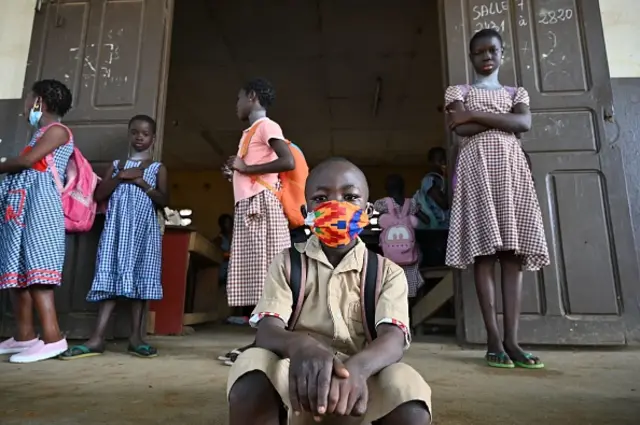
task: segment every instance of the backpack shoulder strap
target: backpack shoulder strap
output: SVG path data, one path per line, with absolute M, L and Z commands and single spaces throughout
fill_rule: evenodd
M 381 282 L 383 274 L 384 258 L 371 250 L 367 250 L 363 267 L 363 271 L 361 277 L 361 297 L 362 315 L 366 338 L 369 343 L 377 337 L 376 325 L 375 321 L 376 307 L 382 285 Z
M 64 190 L 64 186 L 62 180 L 55 164 L 55 160 L 52 152 L 45 156 L 45 160 L 52 174 L 57 188 L 60 193 Z M 73 136 L 70 129 L 65 125 L 58 122 L 54 122 L 38 130 L 40 133 L 37 138 L 37 140 L 43 137 L 46 132 L 51 128 L 55 126 L 59 126 L 66 130 L 68 135 L 69 139 L 67 143 L 73 140 Z
M 389 214 L 392 216 L 397 216 L 395 206 L 392 198 L 390 197 L 386 197 L 385 199 L 384 197 L 385 204 L 387 207 L 387 214 Z
M 251 140 L 255 134 L 262 122 L 258 121 L 252 125 L 246 133 L 244 133 L 242 138 L 238 156 L 241 158 L 245 157 L 248 151 L 249 145 Z
M 411 207 L 412 199 L 413 198 L 406 198 L 402 208 L 401 215 L 402 218 L 409 216 L 409 212 Z
M 61 127 L 66 130 L 67 133 L 69 137 L 69 141 L 73 140 L 73 136 L 71 130 L 65 125 L 59 122 L 54 122 L 52 123 L 47 125 L 43 127 L 38 130 L 40 133 L 37 139 L 39 140 L 50 128 L 57 126 Z
M 285 270 L 292 293 L 292 312 L 287 326 L 288 330 L 293 330 L 298 322 L 303 304 L 305 292 L 307 272 L 307 264 L 306 257 L 302 254 L 293 246 L 288 249 L 288 255 L 285 255 Z

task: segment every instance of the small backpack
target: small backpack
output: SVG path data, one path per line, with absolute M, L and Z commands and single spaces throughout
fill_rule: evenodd
M 383 275 L 384 258 L 372 251 L 367 250 L 361 275 L 360 293 L 362 316 L 362 322 L 364 326 L 365 336 L 368 343 L 372 342 L 377 336 L 375 317 L 376 306 L 382 286 L 381 280 Z M 287 326 L 288 330 L 293 330 L 298 322 L 305 298 L 305 291 L 307 275 L 307 261 L 306 256 L 300 253 L 295 247 L 290 247 L 289 256 L 285 257 L 285 268 L 292 294 L 292 313 Z
M 415 239 L 415 229 L 418 225 L 418 219 L 409 213 L 412 200 L 406 199 L 399 214 L 396 210 L 394 202 L 391 198 L 385 198 L 388 212 L 380 216 L 379 221 L 380 226 L 383 230 L 380 236 L 380 246 L 383 252 L 384 257 L 401 266 L 406 265 L 417 264 L 419 255 L 418 248 Z
M 73 151 L 69 159 L 66 171 L 66 184 L 63 184 L 55 164 L 53 153 L 46 156 L 46 161 L 53 176 L 56 185 L 61 195 L 65 226 L 65 230 L 70 233 L 87 232 L 93 227 L 97 208 L 97 204 L 94 199 L 94 193 L 99 180 L 88 160 L 82 154 L 78 148 L 74 145 Z M 54 123 L 42 129 L 42 135 L 53 126 L 58 125 L 64 128 L 69 134 L 69 141 L 73 140 L 73 136 L 69 128 L 59 123 Z
M 258 176 L 253 177 L 254 181 L 259 183 L 273 193 L 278 198 L 282 205 L 284 213 L 288 220 L 290 229 L 294 229 L 304 225 L 304 218 L 301 212 L 302 206 L 306 205 L 306 201 L 304 191 L 307 177 L 309 173 L 309 169 L 305 158 L 300 148 L 289 141 L 285 140 L 294 159 L 294 169 L 289 171 L 283 172 L 278 175 L 280 186 L 278 190 Z M 261 123 L 259 122 L 252 126 L 242 141 L 239 157 L 244 158 L 247 153 L 251 139 Z
M 511 97 L 512 101 L 516 101 L 515 100 L 517 93 L 517 87 L 507 86 L 502 86 L 508 93 Z M 468 94 L 472 87 L 473 86 L 467 84 L 457 86 L 460 88 L 464 100 L 466 103 L 466 98 Z M 527 152 L 522 149 L 526 159 L 528 167 L 531 171 L 531 160 Z M 455 189 L 457 181 L 457 177 L 455 171 L 452 177 L 452 189 Z M 457 169 L 457 163 L 456 165 L 456 171 Z

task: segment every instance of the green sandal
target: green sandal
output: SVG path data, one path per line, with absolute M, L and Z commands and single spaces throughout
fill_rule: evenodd
M 526 360 L 532 360 L 535 362 L 536 358 L 539 362 L 540 363 L 534 363 L 532 364 L 527 362 L 515 361 L 514 362 L 515 365 L 521 368 L 530 369 L 541 369 L 545 367 L 544 363 L 542 363 L 539 359 L 531 353 L 522 353 Z
M 135 347 L 131 346 L 128 347 L 128 353 L 135 356 L 142 358 L 153 358 L 158 356 L 157 349 L 149 345 L 145 344 L 142 344 Z
M 496 368 L 500 368 L 511 369 L 515 367 L 515 366 L 506 352 L 495 353 L 491 352 L 487 352 L 485 356 L 485 360 L 487 361 L 488 366 Z M 491 357 L 500 359 L 500 362 L 496 362 L 489 360 Z
M 71 347 L 60 355 L 58 359 L 65 360 L 73 360 L 90 357 L 102 355 L 104 353 L 101 351 L 92 350 L 84 345 L 78 345 Z

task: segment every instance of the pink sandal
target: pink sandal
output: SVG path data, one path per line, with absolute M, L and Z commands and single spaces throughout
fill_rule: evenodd
M 46 344 L 44 341 L 40 340 L 36 343 L 26 350 L 14 355 L 10 357 L 9 362 L 14 363 L 32 363 L 57 357 L 68 349 L 68 345 L 66 339 L 63 339 L 57 342 Z
M 40 340 L 37 338 L 27 341 L 17 341 L 13 338 L 10 338 L 0 343 L 0 355 L 11 354 L 15 354 L 20 353 L 28 349 L 38 342 Z

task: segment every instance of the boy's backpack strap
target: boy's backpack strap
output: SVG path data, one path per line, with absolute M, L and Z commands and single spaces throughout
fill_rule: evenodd
M 285 269 L 289 284 L 291 288 L 293 301 L 292 306 L 292 312 L 287 327 L 289 330 L 293 330 L 297 323 L 300 315 L 304 300 L 307 272 L 307 267 L 306 256 L 300 253 L 296 248 L 292 246 L 288 250 L 289 255 L 285 255 Z
M 372 342 L 377 336 L 376 325 L 375 321 L 376 307 L 382 285 L 381 284 L 383 274 L 384 258 L 371 250 L 367 250 L 365 257 L 363 268 L 363 272 L 361 276 L 361 300 L 363 321 L 366 338 L 368 342 Z

